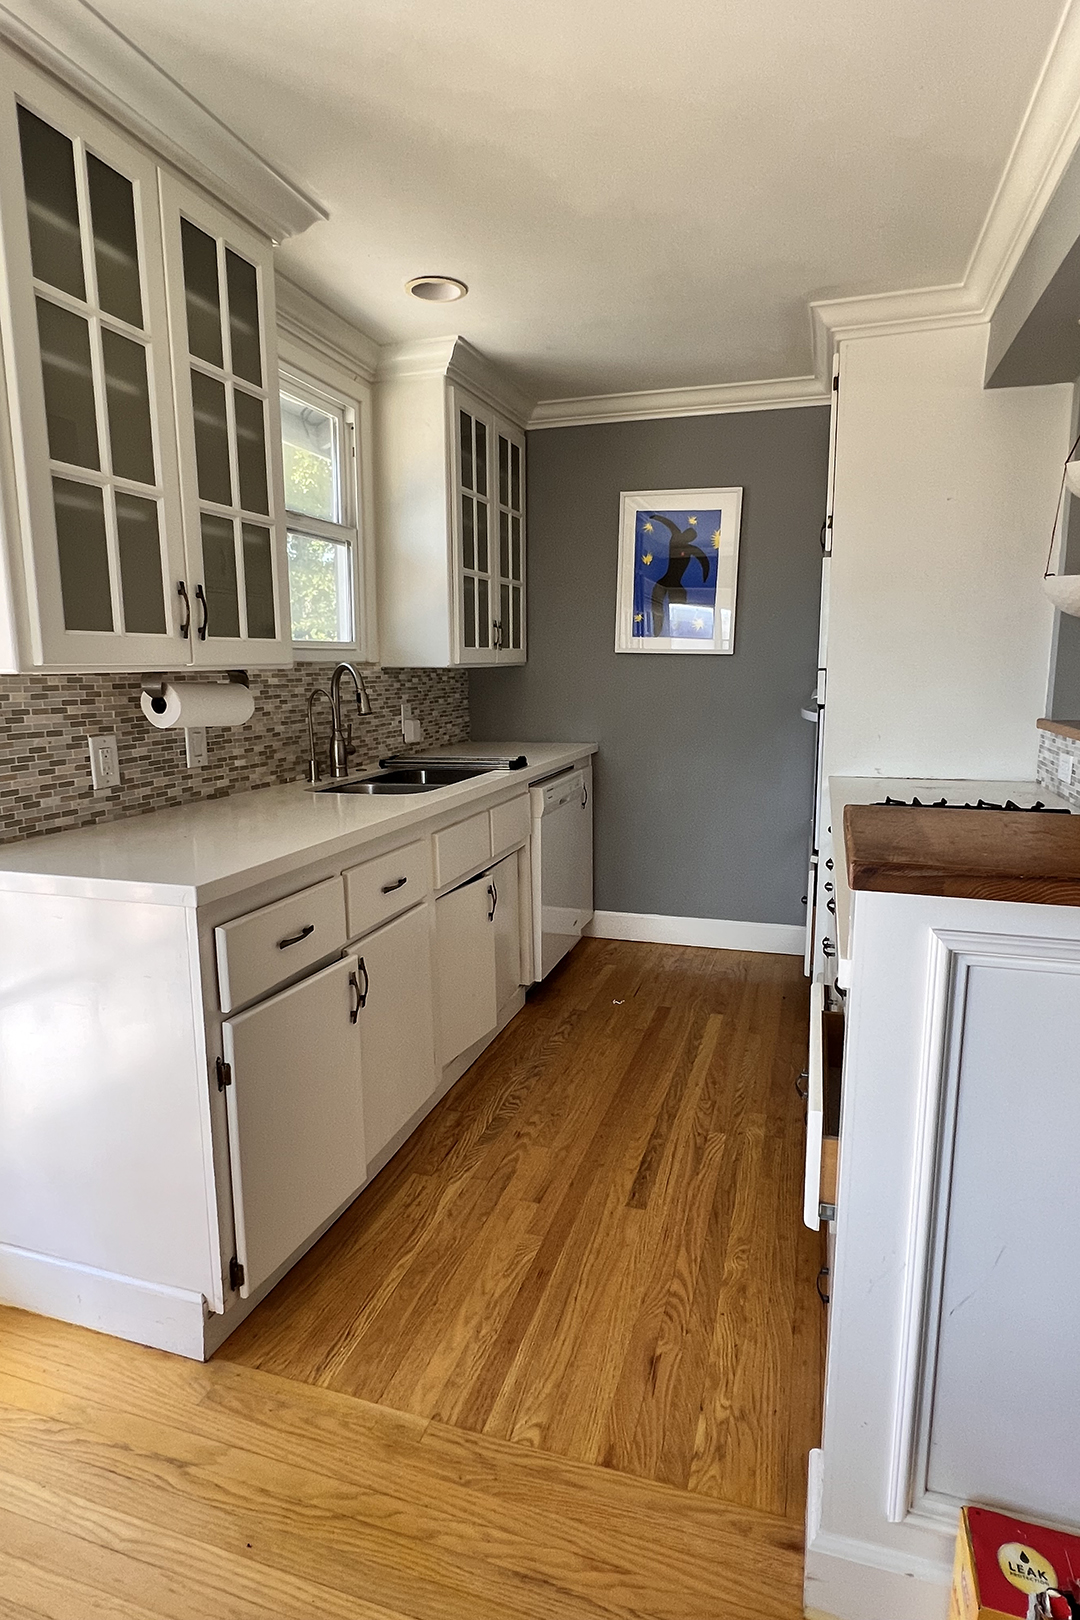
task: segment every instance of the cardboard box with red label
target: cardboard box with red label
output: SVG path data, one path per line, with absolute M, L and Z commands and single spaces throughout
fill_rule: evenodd
M 1060 1614 L 1080 1613 L 1080 1536 L 1029 1523 L 985 1508 L 971 1506 L 963 1508 L 957 1543 L 949 1620 L 1025 1620 L 1033 1610 L 1032 1599 L 1053 1591 L 1064 1593 Z

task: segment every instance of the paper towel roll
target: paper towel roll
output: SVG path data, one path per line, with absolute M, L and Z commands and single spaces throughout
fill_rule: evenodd
M 153 726 L 161 730 L 179 727 L 238 726 L 248 722 L 254 711 L 254 700 L 248 687 L 238 682 L 208 682 L 186 681 L 176 684 L 165 682 L 164 697 L 143 692 L 141 702 L 143 713 Z

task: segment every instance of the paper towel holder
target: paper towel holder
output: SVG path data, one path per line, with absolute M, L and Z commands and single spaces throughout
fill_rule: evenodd
M 141 691 L 152 698 L 164 699 L 167 676 L 162 673 L 143 674 L 141 682 Z M 250 686 L 248 671 L 240 669 L 226 671 L 229 681 L 246 687 Z

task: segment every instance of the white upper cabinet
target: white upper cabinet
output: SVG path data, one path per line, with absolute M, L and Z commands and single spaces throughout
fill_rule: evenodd
M 0 227 L 7 292 L 0 303 L 15 470 L 14 508 L 22 544 L 10 570 L 25 581 L 25 601 L 18 602 L 29 665 L 110 666 L 185 662 L 174 583 L 184 570 L 156 165 L 108 124 L 31 70 L 0 60 Z
M 456 663 L 524 663 L 524 434 L 455 386 L 451 391 L 456 435 L 454 489 L 454 580 L 456 588 Z
M 158 169 L 153 154 L 34 68 L 4 51 L 0 55 L 0 315 L 9 442 L 0 447 L 4 529 L 2 663 L 7 669 L 179 669 L 193 663 L 220 666 L 289 662 L 270 244 Z
M 525 437 L 510 412 L 523 419 L 524 407 L 461 339 L 406 346 L 387 352 L 376 391 L 380 651 L 387 664 L 430 666 L 476 666 L 525 662 Z
M 291 662 L 291 629 L 288 616 L 280 414 L 273 312 L 272 247 L 193 190 L 163 172 L 161 194 L 183 506 L 190 580 L 185 583 L 190 598 L 192 661 L 197 664 L 279 664 Z

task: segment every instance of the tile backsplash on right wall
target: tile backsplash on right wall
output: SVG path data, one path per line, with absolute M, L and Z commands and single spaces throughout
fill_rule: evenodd
M 1071 736 L 1059 731 L 1040 728 L 1036 777 L 1040 785 L 1066 799 L 1076 809 L 1080 810 L 1080 736 Z

